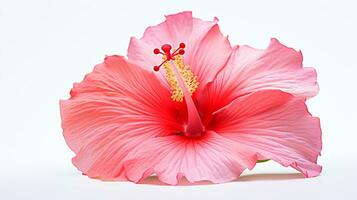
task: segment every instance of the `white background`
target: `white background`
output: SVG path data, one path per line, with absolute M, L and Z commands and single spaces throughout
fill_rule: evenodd
M 205 0 L 201 1 L 172 0 L 160 1 L 136 1 L 132 0 L 118 1 L 55 1 L 51 0 L 35 1 L 0 0 L 0 175 L 0 199 L 171 199 L 307 199 L 353 199 L 356 195 L 354 187 L 357 165 L 357 134 L 356 130 L 357 96 L 357 38 L 357 1 L 246 1 Z M 185 10 L 192 10 L 194 16 L 208 20 L 218 17 L 222 31 L 230 36 L 231 44 L 247 44 L 259 48 L 265 48 L 271 37 L 276 37 L 284 44 L 302 50 L 304 55 L 304 66 L 314 66 L 318 72 L 318 79 L 321 89 L 320 94 L 308 102 L 310 111 L 321 119 L 323 134 L 323 150 L 319 162 L 324 168 L 320 177 L 309 179 L 303 179 L 293 170 L 284 168 L 271 162 L 260 164 L 239 181 L 224 184 L 187 186 L 162 186 L 154 179 L 148 180 L 146 184 L 138 185 L 126 182 L 104 182 L 83 177 L 72 165 L 70 160 L 73 154 L 65 144 L 62 134 L 58 100 L 67 98 L 73 82 L 81 81 L 84 75 L 92 70 L 93 65 L 102 62 L 105 55 L 116 54 L 125 55 L 130 36 L 140 37 L 147 26 L 157 24 L 163 20 L 165 15 Z

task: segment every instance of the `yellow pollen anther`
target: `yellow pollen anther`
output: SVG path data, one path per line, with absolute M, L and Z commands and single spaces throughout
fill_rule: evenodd
M 189 66 L 184 64 L 182 55 L 176 55 L 174 58 L 173 62 L 174 62 L 178 69 L 177 69 L 181 76 L 185 84 L 187 89 L 191 95 L 195 92 L 199 85 L 197 78 L 190 69 Z M 184 95 L 182 89 L 179 85 L 177 78 L 173 70 L 173 67 L 176 67 L 170 64 L 170 62 L 165 62 L 163 66 L 166 72 L 166 78 L 170 86 L 171 92 L 171 97 L 173 101 L 182 102 L 183 100 Z M 165 60 L 167 56 L 163 55 L 163 60 Z

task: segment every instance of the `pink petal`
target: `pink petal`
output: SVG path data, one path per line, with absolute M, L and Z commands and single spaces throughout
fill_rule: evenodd
M 122 171 L 122 160 L 127 154 L 133 148 L 149 138 L 166 135 L 181 129 L 177 124 L 176 113 L 173 105 L 170 99 L 170 94 L 155 77 L 153 74 L 127 62 L 123 57 L 117 56 L 110 56 L 105 58 L 105 62 L 96 66 L 93 72 L 85 76 L 84 80 L 80 83 L 75 84 L 71 92 L 71 99 L 60 101 L 63 133 L 68 146 L 77 154 L 73 159 L 73 163 L 77 168 L 90 177 L 96 177 L 104 179 L 108 179 L 123 178 Z
M 192 72 L 198 77 L 200 84 L 200 89 L 203 89 L 206 84 L 214 80 L 217 74 L 223 67 L 226 63 L 231 53 L 232 49 L 228 40 L 228 38 L 223 36 L 220 31 L 218 25 L 214 25 L 211 29 L 205 36 L 196 48 L 196 51 L 192 52 L 192 54 L 187 54 L 186 59 L 185 57 L 185 62 L 190 65 Z
M 125 166 L 126 174 L 130 181 L 139 182 L 154 173 L 155 173 L 162 182 L 173 185 L 177 184 L 179 179 L 184 176 L 191 182 L 206 180 L 216 183 L 226 182 L 237 179 L 245 168 L 253 168 L 256 161 L 256 155 L 251 155 L 233 141 L 227 139 L 209 130 L 201 139 L 190 139 L 180 136 L 172 136 L 153 138 L 146 141 L 139 146 L 128 156 L 128 160 Z
M 321 137 L 321 131 L 319 119 L 311 116 L 307 109 L 303 99 L 300 99 L 286 93 L 279 91 L 259 91 L 238 99 L 216 113 L 214 119 L 217 123 L 211 128 L 224 137 L 232 140 L 242 145 L 246 145 L 251 152 L 260 154 L 265 158 L 274 160 L 284 166 L 290 166 L 301 172 L 307 177 L 313 177 L 319 175 L 321 171 L 321 166 L 317 164 L 317 159 L 320 154 L 322 146 Z
M 129 45 L 128 52 L 128 59 L 135 62 L 140 66 L 152 72 L 154 66 L 160 64 L 162 60 L 160 56 L 153 54 L 153 48 L 159 48 L 164 44 L 170 44 L 176 49 L 181 42 L 186 43 L 185 54 L 185 63 L 190 65 L 191 69 L 201 82 L 200 87 L 202 87 L 208 82 L 212 81 L 213 79 L 226 62 L 231 52 L 231 47 L 227 38 L 222 35 L 217 24 L 217 20 L 211 21 L 204 21 L 192 17 L 192 12 L 184 12 L 166 16 L 166 21 L 155 26 L 148 27 L 141 39 L 132 38 Z M 160 73 L 157 73 L 160 80 L 166 82 L 163 77 L 165 73 L 164 70 L 160 70 Z
M 239 96 L 262 90 L 278 89 L 292 94 L 297 97 L 308 98 L 317 94 L 319 89 L 316 79 L 316 71 L 312 68 L 302 68 L 302 62 L 303 58 L 301 52 L 296 51 L 283 45 L 276 39 L 272 39 L 270 44 L 266 50 L 260 50 L 245 46 L 236 47 L 225 68 L 218 74 L 216 79 L 209 85 L 205 91 L 199 98 L 204 104 L 200 105 L 203 110 L 210 110 L 214 111 L 224 106 Z

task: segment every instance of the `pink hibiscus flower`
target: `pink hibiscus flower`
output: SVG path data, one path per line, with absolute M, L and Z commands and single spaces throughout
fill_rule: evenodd
M 68 145 L 76 155 L 71 162 L 87 176 L 104 180 L 126 180 L 138 182 L 155 173 L 162 182 L 175 185 L 182 176 L 191 182 L 206 180 L 216 183 L 226 182 L 237 179 L 245 169 L 253 169 L 258 160 L 270 159 L 284 166 L 290 166 L 303 173 L 305 177 L 313 177 L 319 175 L 321 168 L 316 162 L 322 148 L 320 123 L 318 118 L 311 116 L 305 104 L 306 99 L 317 94 L 319 89 L 316 80 L 316 71 L 312 68 L 302 68 L 302 53 L 285 46 L 274 38 L 264 51 L 243 45 L 231 47 L 227 38 L 220 31 L 217 21 L 205 21 L 192 17 L 191 11 L 166 16 L 166 21 L 158 25 L 147 28 L 141 39 L 132 38 L 128 50 L 128 59 L 121 56 L 109 56 L 79 83 L 74 83 L 69 100 L 60 100 L 63 134 Z

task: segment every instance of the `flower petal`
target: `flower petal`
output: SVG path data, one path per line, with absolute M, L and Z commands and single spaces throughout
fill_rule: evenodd
M 209 110 L 214 111 L 226 105 L 237 97 L 257 91 L 262 90 L 278 89 L 292 94 L 297 97 L 306 98 L 312 97 L 318 93 L 319 89 L 316 79 L 316 71 L 312 68 L 302 68 L 302 62 L 303 58 L 301 52 L 296 51 L 283 45 L 276 39 L 272 39 L 270 44 L 266 50 L 260 50 L 252 48 L 248 46 L 240 46 L 235 48 L 227 64 L 222 71 L 218 74 L 216 79 L 209 85 L 203 94 L 199 98 L 201 110 Z
M 246 152 L 242 146 L 238 146 L 235 142 L 224 138 L 212 131 L 208 131 L 201 139 L 190 139 L 180 136 L 175 136 L 159 137 L 150 139 L 141 144 L 136 150 L 131 152 L 126 163 L 125 168 L 128 179 L 135 182 L 139 182 L 149 176 L 155 173 L 162 182 L 173 185 L 177 184 L 179 179 L 184 176 L 188 181 L 193 182 L 207 180 L 216 183 L 226 182 L 237 179 L 245 168 L 253 168 L 256 162 L 256 156 Z
M 206 84 L 213 81 L 219 71 L 223 68 L 232 52 L 232 49 L 227 37 L 224 37 L 220 31 L 218 25 L 214 25 L 210 30 L 205 36 L 199 44 L 199 45 L 195 47 L 196 50 L 189 54 L 185 57 L 185 63 L 189 64 L 192 71 L 198 77 L 200 84 L 199 88 L 204 89 Z
M 246 145 L 251 152 L 260 154 L 264 158 L 273 160 L 284 166 L 290 166 L 301 172 L 307 177 L 313 177 L 319 175 L 321 171 L 321 166 L 317 165 L 317 158 L 320 154 L 322 146 L 321 139 L 321 131 L 319 119 L 311 116 L 307 109 L 304 100 L 295 97 L 289 94 L 279 91 L 259 91 L 238 99 L 216 113 L 214 120 L 220 122 L 214 125 L 213 129 L 223 137 L 233 140 L 242 145 Z
M 152 49 L 161 47 L 164 44 L 170 44 L 175 48 L 182 42 L 186 43 L 185 54 L 185 63 L 189 65 L 194 74 L 197 75 L 202 87 L 213 79 L 226 62 L 231 52 L 231 47 L 227 38 L 222 35 L 217 24 L 217 20 L 211 21 L 205 21 L 192 17 L 192 12 L 184 12 L 166 16 L 166 21 L 155 26 L 148 27 L 141 39 L 132 38 L 128 48 L 128 59 L 135 62 L 140 66 L 147 70 L 152 71 L 153 66 L 160 64 L 163 59 L 159 56 L 154 54 Z M 161 69 L 158 77 L 161 81 L 166 82 L 164 79 L 165 72 Z
M 175 123 L 180 119 L 176 119 L 176 113 L 170 97 L 170 93 L 165 89 L 152 73 L 146 71 L 126 61 L 123 57 L 117 56 L 110 56 L 106 58 L 104 63 L 97 65 L 92 73 L 88 74 L 82 82 L 75 84 L 71 92 L 71 98 L 68 100 L 60 100 L 63 133 L 68 146 L 77 154 L 73 159 L 73 163 L 80 170 L 87 175 L 91 177 L 98 177 L 104 179 L 112 179 L 121 177 L 122 161 L 129 151 L 142 142 L 150 138 L 158 136 L 167 135 L 181 128 Z

